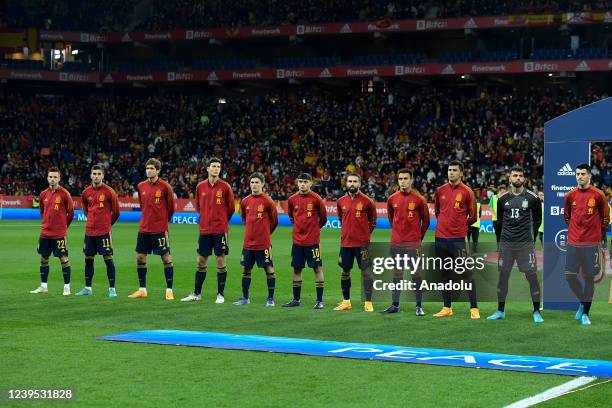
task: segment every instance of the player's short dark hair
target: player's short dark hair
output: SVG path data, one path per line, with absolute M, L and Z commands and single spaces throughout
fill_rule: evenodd
M 448 165 L 448 167 L 455 166 L 459 167 L 460 171 L 463 172 L 464 168 L 463 163 L 457 160 L 452 160 Z
M 220 165 L 222 164 L 222 160 L 218 158 L 214 157 L 216 158 L 212 158 L 207 161 L 206 167 L 211 167 L 209 166 L 213 163 L 219 163 Z
M 348 180 L 348 178 L 352 176 L 353 177 L 357 177 L 359 179 L 360 183 L 362 182 L 362 178 L 358 173 L 352 172 L 346 174 L 345 179 Z
M 516 165 L 518 166 L 514 166 L 510 169 L 510 173 L 515 172 L 524 174 L 525 172 L 523 168 L 523 167 Z
M 249 177 L 249 182 L 254 178 L 260 179 L 259 180 L 263 183 L 261 184 L 265 184 L 265 175 L 260 172 L 253 172 Z
M 102 172 L 103 174 L 105 173 L 104 169 L 101 165 L 97 164 L 91 167 L 91 171 L 93 172 L 94 170 L 98 170 Z
M 49 166 L 47 173 L 56 172 L 61 174 L 61 173 L 58 167 L 56 166 L 51 166 L 50 168 Z
M 160 160 L 153 158 L 149 158 L 151 159 L 148 159 L 145 166 L 153 165 L 156 169 L 158 171 L 162 170 L 161 169 L 162 164 Z
M 585 163 L 581 163 L 576 166 L 576 170 L 586 170 L 588 174 L 591 174 L 591 167 L 589 164 Z
M 300 173 L 297 178 L 299 180 L 307 180 L 311 181 L 312 179 L 312 175 L 308 173 L 302 172 L 304 173 Z
M 413 179 L 413 174 L 412 170 L 411 170 L 407 168 L 403 168 L 397 171 L 398 176 L 400 174 L 409 174 L 411 179 L 412 177 Z
M 507 189 L 507 188 L 506 184 L 501 183 L 501 184 L 498 185 L 498 190 L 504 188 L 502 189 Z

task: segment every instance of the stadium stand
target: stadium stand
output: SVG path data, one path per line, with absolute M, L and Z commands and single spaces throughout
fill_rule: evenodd
M 52 1 L 33 1 L 7 0 L 0 21 L 5 25 L 16 27 L 35 27 L 51 29 L 101 31 L 122 31 L 136 21 L 140 21 L 133 28 L 140 30 L 157 30 L 193 27 L 228 27 L 273 24 L 286 24 L 394 19 L 435 18 L 553 12 L 572 12 L 610 10 L 612 1 L 606 0 L 525 1 L 451 0 L 419 1 L 413 0 L 390 1 L 386 0 L 351 1 L 345 0 L 297 0 L 275 1 L 238 0 L 230 3 L 218 0 L 199 2 L 184 0 L 169 2 L 161 0 L 142 2 L 131 0 L 110 0 L 102 2 L 87 2 L 72 0 Z M 140 7 L 143 2 L 147 7 Z
M 601 98 L 596 94 L 556 93 L 552 90 L 532 90 L 525 94 L 462 95 L 456 91 L 426 89 L 417 94 L 402 96 L 355 94 L 342 97 L 313 93 L 244 97 L 219 103 L 218 98 L 159 93 L 141 97 L 111 96 L 102 97 L 38 96 L 14 94 L 5 97 L 0 115 L 3 137 L 0 146 L 7 158 L 0 168 L 3 194 L 35 195 L 44 184 L 44 171 L 51 163 L 58 164 L 67 175 L 67 187 L 77 194 L 87 184 L 90 165 L 100 162 L 108 168 L 107 178 L 121 196 L 133 196 L 147 157 L 160 157 L 165 165 L 163 171 L 179 197 L 189 197 L 203 173 L 205 158 L 220 156 L 226 161 L 227 177 L 239 195 L 246 194 L 245 176 L 256 170 L 263 171 L 268 180 L 270 195 L 276 199 L 284 199 L 293 189 L 293 177 L 304 169 L 316 175 L 318 191 L 330 198 L 340 197 L 342 174 L 355 170 L 363 175 L 367 193 L 381 201 L 388 196 L 394 170 L 405 165 L 414 169 L 417 189 L 428 195 L 445 180 L 444 163 L 456 158 L 465 162 L 468 170 L 467 182 L 484 196 L 488 187 L 498 183 L 508 166 L 516 162 L 526 168 L 534 184 L 541 184 L 543 151 L 543 123 L 551 118 Z M 609 166 L 601 155 L 595 180 L 610 185 Z

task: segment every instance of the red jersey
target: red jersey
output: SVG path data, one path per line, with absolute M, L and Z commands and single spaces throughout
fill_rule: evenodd
M 165 181 L 158 178 L 156 182 L 152 183 L 147 180 L 139 183 L 137 188 L 141 211 L 142 211 L 140 223 L 139 231 L 145 233 L 160 233 L 168 231 L 168 223 L 174 212 L 174 195 L 172 187 Z
M 67 232 L 68 227 L 72 221 L 74 216 L 74 208 L 72 198 L 70 194 L 65 188 L 58 186 L 54 192 L 49 188 L 40 193 L 39 198 L 39 210 L 42 217 L 41 232 L 40 237 L 45 238 L 56 239 L 65 237 Z
M 311 191 L 306 194 L 297 193 L 288 198 L 288 214 L 290 219 L 294 226 L 292 235 L 294 244 L 302 246 L 310 246 L 320 244 L 320 229 L 327 223 L 327 214 L 324 202 L 318 194 Z
M 430 222 L 429 209 L 425 198 L 416 191 L 412 190 L 407 193 L 399 191 L 390 196 L 387 202 L 387 208 L 389 221 L 391 225 L 391 244 L 405 243 L 416 244 L 419 246 L 426 233 Z
M 337 201 L 337 205 L 338 217 L 341 223 L 341 247 L 361 247 L 369 243 L 372 232 L 376 225 L 377 218 L 375 204 L 369 197 L 361 192 L 358 192 L 353 199 L 349 194 L 346 194 Z
M 474 223 L 477 218 L 477 203 L 473 191 L 461 181 L 457 186 L 453 187 L 450 183 L 446 183 L 437 189 L 434 195 L 435 212 L 437 218 L 436 235 L 437 238 L 464 238 L 467 236 L 468 226 Z
M 267 194 L 262 194 L 258 195 L 250 195 L 244 198 L 240 204 L 242 221 L 245 223 L 245 234 L 243 248 L 250 250 L 263 250 L 271 247 L 271 236 L 278 224 L 278 215 L 275 203 Z
M 209 180 L 205 180 L 199 183 L 196 188 L 196 210 L 200 213 L 199 226 L 200 234 L 223 234 L 228 232 L 228 227 L 229 221 L 235 210 L 235 202 L 233 193 L 229 184 L 223 180 L 219 179 L 212 185 Z
M 93 185 L 88 187 L 83 191 L 81 195 L 83 212 L 87 218 L 85 235 L 89 236 L 102 236 L 111 232 L 111 227 L 119 217 L 120 213 L 117 195 L 113 188 L 103 183 L 97 189 Z
M 566 194 L 564 204 L 564 214 L 565 220 L 568 225 L 568 244 L 575 246 L 595 246 L 599 244 L 603 235 L 608 227 L 610 214 L 606 198 L 603 192 L 599 189 L 592 186 L 586 189 L 574 188 Z

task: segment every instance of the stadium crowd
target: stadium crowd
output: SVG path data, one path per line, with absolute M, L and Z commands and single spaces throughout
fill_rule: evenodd
M 340 21 L 342 22 L 391 19 L 442 18 L 488 15 L 501 15 L 548 12 L 553 13 L 598 10 L 610 10 L 611 4 L 610 0 L 520 1 L 454 0 L 440 0 L 428 1 L 406 0 L 395 1 L 385 0 L 362 0 L 358 1 L 340 0 L 295 0 L 271 1 L 240 0 L 232 2 L 231 7 L 227 7 L 227 3 L 219 0 L 208 1 L 204 3 L 182 0 L 170 3 L 162 0 L 155 0 L 153 8 L 154 12 L 139 28 L 149 30 L 157 30 L 186 27 L 216 27 L 281 24 L 319 23 Z
M 150 2 L 150 13 L 134 13 L 135 8 L 141 3 L 134 0 L 108 0 L 103 2 L 67 0 L 52 1 L 42 0 L 7 0 L 0 10 L 0 22 L 4 25 L 19 27 L 31 26 L 49 29 L 96 31 L 123 31 L 130 23 L 142 20 L 135 30 L 159 30 L 179 28 L 214 27 L 228 27 L 271 24 L 288 24 L 357 21 L 391 19 L 436 18 L 489 15 L 507 15 L 511 14 L 575 12 L 597 10 L 609 11 L 612 7 L 612 0 L 579 0 L 545 1 L 523 0 L 517 1 L 503 0 L 499 1 L 479 0 L 431 0 L 427 1 L 407 0 L 361 0 L 357 1 L 341 0 L 236 0 L 229 3 L 221 0 L 196 1 L 188 0 L 179 0 L 172 2 L 157 0 Z
M 32 27 L 55 30 L 92 31 L 123 31 L 132 18 L 134 7 L 138 2 L 134 0 L 116 0 L 94 1 L 66 0 L 5 0 L 0 3 L 0 25 L 11 27 Z
M 293 182 L 297 172 L 310 171 L 316 178 L 316 191 L 333 200 L 343 194 L 342 178 L 345 173 L 355 171 L 363 176 L 364 191 L 377 200 L 385 200 L 394 184 L 394 171 L 401 167 L 414 168 L 416 188 L 429 197 L 446 178 L 445 164 L 456 158 L 466 163 L 466 181 L 482 198 L 505 177 L 505 169 L 516 163 L 526 167 L 530 188 L 542 183 L 543 125 L 545 121 L 602 97 L 596 94 L 553 93 L 534 89 L 525 94 L 480 94 L 470 98 L 453 92 L 430 89 L 410 96 L 368 93 L 343 96 L 307 93 L 227 99 L 224 104 L 215 98 L 162 93 L 146 96 L 87 97 L 6 95 L 0 109 L 0 158 L 0 193 L 10 195 L 35 195 L 46 186 L 46 167 L 58 164 L 64 175 L 63 184 L 74 194 L 79 194 L 88 183 L 90 165 L 100 163 L 107 168 L 106 180 L 123 196 L 133 196 L 138 182 L 144 179 L 144 164 L 148 157 L 159 157 L 164 164 L 161 176 L 170 182 L 178 197 L 189 197 L 205 174 L 205 160 L 215 156 L 224 159 L 224 175 L 239 197 L 247 194 L 246 176 L 257 169 L 266 175 L 269 194 L 275 199 L 283 200 L 295 189 Z M 612 186 L 605 144 L 596 155 L 595 182 Z

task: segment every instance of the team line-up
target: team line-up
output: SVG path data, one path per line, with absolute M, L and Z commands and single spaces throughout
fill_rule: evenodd
M 498 309 L 487 320 L 505 319 L 505 303 L 510 275 L 515 262 L 528 281 L 533 304 L 533 318 L 536 323 L 544 322 L 540 309 L 541 292 L 536 273 L 535 239 L 542 220 L 542 206 L 539 198 L 525 187 L 524 169 L 517 166 L 509 170 L 510 189 L 499 197 L 493 209 L 497 216 L 499 251 Z M 568 240 L 565 272 L 566 280 L 580 303 L 574 318 L 586 326 L 591 324 L 589 316 L 594 290 L 594 278 L 599 266 L 599 243 L 609 223 L 609 208 L 603 192 L 591 185 L 591 167 L 585 163 L 576 166 L 577 187 L 565 195 L 564 218 L 568 226 Z M 227 276 L 226 256 L 228 252 L 227 234 L 229 221 L 235 210 L 234 197 L 230 184 L 219 178 L 223 161 L 214 157 L 207 162 L 208 178 L 197 185 L 195 195 L 196 210 L 200 213 L 197 268 L 193 292 L 180 301 L 200 301 L 203 284 L 206 278 L 208 257 L 215 254 L 217 271 L 217 303 L 225 303 L 224 292 Z M 377 217 L 374 202 L 360 190 L 362 180 L 359 174 L 350 173 L 345 176 L 346 194 L 337 201 L 338 217 L 341 223 L 341 238 L 339 260 L 343 300 L 333 309 L 339 311 L 351 310 L 351 271 L 356 261 L 363 278 L 364 311 L 373 312 L 373 277 L 368 270 L 371 263 L 368 248 Z M 147 255 L 152 253 L 161 257 L 167 286 L 164 299 L 174 301 L 173 282 L 174 271 L 168 236 L 168 224 L 174 212 L 174 194 L 171 185 L 160 178 L 161 161 L 151 158 L 146 163 L 146 180 L 138 184 L 137 191 L 142 212 L 136 246 L 136 259 L 139 287 L 129 298 L 147 298 Z M 310 173 L 300 173 L 296 180 L 298 191 L 288 199 L 288 214 L 293 226 L 292 241 L 293 299 L 282 307 L 301 306 L 302 271 L 307 265 L 315 271 L 316 302 L 313 309 L 323 309 L 324 278 L 320 248 L 320 230 L 327 222 L 326 209 L 322 198 L 311 190 L 313 182 Z M 265 271 L 268 291 L 266 306 L 273 307 L 276 278 L 272 257 L 271 236 L 279 223 L 275 204 L 265 192 L 264 174 L 256 172 L 249 176 L 251 194 L 240 201 L 240 214 L 245 225 L 245 233 L 241 258 L 242 272 L 242 296 L 233 305 L 250 304 L 249 292 L 254 264 Z M 82 192 L 83 210 L 87 218 L 84 243 L 85 267 L 85 287 L 75 295 L 91 296 L 95 254 L 101 255 L 105 261 L 109 285 L 108 297 L 116 297 L 111 228 L 119 217 L 118 194 L 104 182 L 104 167 L 95 164 L 91 169 L 91 185 Z M 463 164 L 453 160 L 447 167 L 448 181 L 435 191 L 434 204 L 437 221 L 435 236 L 435 256 L 456 259 L 467 255 L 466 238 L 469 228 L 477 219 L 477 204 L 473 191 L 463 183 Z M 61 175 L 58 167 L 49 167 L 47 174 L 48 188 L 40 194 L 41 231 L 38 248 L 40 256 L 40 286 L 29 293 L 48 293 L 49 258 L 52 254 L 60 260 L 64 279 L 63 295 L 70 295 L 71 266 L 69 261 L 66 234 L 74 215 L 72 196 L 60 184 Z M 391 255 L 418 257 L 421 244 L 430 223 L 426 199 L 412 188 L 413 176 L 411 169 L 400 169 L 397 174 L 398 190 L 388 198 L 387 207 L 391 230 Z M 474 278 L 469 273 L 461 275 L 461 281 L 468 283 L 471 319 L 480 319 Z M 443 307 L 434 317 L 449 317 L 453 315 L 451 290 L 442 290 Z M 400 309 L 400 290 L 393 290 L 391 305 L 382 313 L 398 313 Z M 417 289 L 415 314 L 423 317 L 422 291 Z M 452 282 L 457 275 L 453 270 L 442 269 L 442 283 Z M 410 275 L 415 288 L 419 288 L 423 280 L 418 272 Z M 404 271 L 396 270 L 393 277 L 394 283 L 402 282 Z

